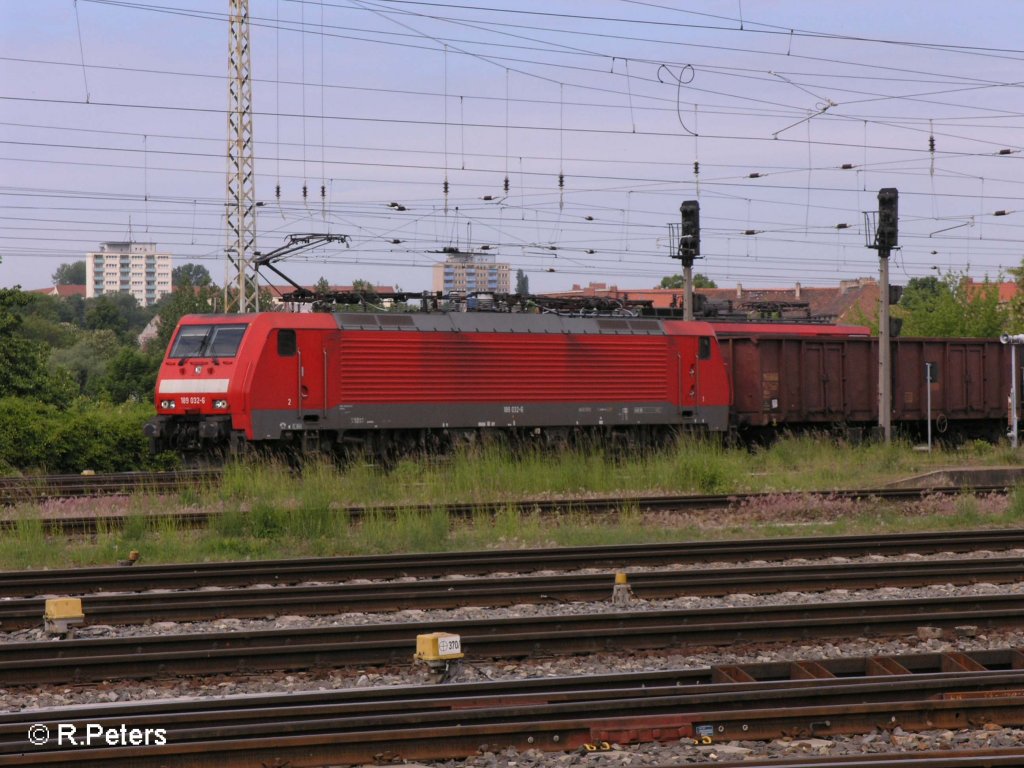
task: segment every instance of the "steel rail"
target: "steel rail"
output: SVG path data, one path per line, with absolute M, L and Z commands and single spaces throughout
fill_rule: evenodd
M 352 579 L 439 578 L 454 574 L 472 575 L 552 569 L 611 568 L 756 560 L 773 561 L 795 558 L 852 557 L 989 550 L 994 551 L 1024 547 L 1024 528 L 987 530 L 827 537 L 804 537 L 512 550 L 496 550 L 292 559 L 288 560 L 145 565 L 0 572 L 0 598 L 21 597 L 45 594 L 84 594 L 97 591 L 129 591 L 153 589 L 189 589 L 207 586 L 235 587 L 262 584 L 342 581 Z
M 413 582 L 387 582 L 205 591 L 153 592 L 83 596 L 83 607 L 87 624 L 129 624 L 156 621 L 209 621 L 224 617 L 257 618 L 283 614 L 320 615 L 349 612 L 380 612 L 407 609 L 449 609 L 466 606 L 504 606 L 522 603 L 561 603 L 575 601 L 606 601 L 612 596 L 613 575 L 607 574 L 462 579 L 444 579 Z M 918 586 L 936 584 L 1010 583 L 1024 580 L 1024 557 L 967 560 L 955 559 L 878 563 L 799 565 L 679 571 L 638 572 L 628 575 L 633 596 L 644 600 L 680 597 L 684 595 L 717 596 L 738 593 L 762 594 L 792 591 Z M 0 630 L 8 631 L 40 626 L 44 602 L 41 598 L 25 598 L 0 601 Z
M 766 739 L 789 733 L 832 735 L 870 730 L 872 723 L 900 724 L 907 730 L 955 726 L 977 719 L 1011 725 L 1024 724 L 1024 669 L 844 679 L 821 679 L 658 687 L 643 685 L 602 690 L 568 679 L 548 681 L 546 691 L 517 694 L 515 684 L 500 684 L 506 691 L 497 694 L 489 684 L 466 686 L 477 690 L 453 694 L 439 686 L 405 699 L 408 688 L 391 689 L 371 702 L 357 690 L 329 692 L 311 702 L 309 693 L 291 697 L 237 697 L 199 702 L 130 705 L 100 711 L 78 707 L 10 714 L 0 722 L 0 764 L 46 764 L 50 759 L 69 756 L 69 750 L 25 749 L 26 725 L 36 723 L 56 731 L 57 723 L 133 728 L 164 727 L 169 733 L 166 747 L 120 750 L 90 749 L 74 753 L 75 763 L 93 764 L 94 759 L 132 760 L 131 765 L 210 764 L 234 765 L 263 749 L 280 759 L 294 759 L 292 748 L 321 744 L 333 753 L 297 765 L 317 765 L 316 759 L 367 762 L 384 751 L 408 759 L 459 757 L 476 752 L 482 738 L 495 751 L 509 746 L 560 751 L 610 739 L 622 743 L 675 739 L 711 732 L 713 739 Z
M 143 678 L 280 669 L 305 669 L 328 666 L 408 663 L 418 634 L 440 630 L 460 633 L 467 659 L 514 658 L 542 655 L 601 653 L 671 648 L 680 653 L 707 646 L 831 637 L 901 635 L 925 625 L 948 629 L 969 624 L 983 629 L 1021 627 L 1024 610 L 1024 595 L 988 595 L 950 600 L 942 598 L 687 610 L 660 610 L 455 621 L 393 623 L 242 632 L 224 632 L 39 642 L 4 643 L 0 666 L 0 685 L 58 683 L 119 678 Z

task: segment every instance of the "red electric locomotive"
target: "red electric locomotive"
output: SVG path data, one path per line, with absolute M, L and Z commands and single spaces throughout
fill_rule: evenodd
M 339 449 L 365 446 L 376 452 L 413 446 L 431 446 L 493 430 L 548 438 L 588 431 L 650 437 L 681 427 L 720 432 L 729 428 L 731 387 L 713 328 L 708 323 L 638 318 L 570 318 L 551 315 L 496 313 L 409 314 L 371 313 L 265 313 L 250 315 L 190 315 L 181 319 L 158 375 L 155 397 L 158 415 L 145 426 L 156 450 L 201 451 L 218 447 L 236 452 L 250 444 Z

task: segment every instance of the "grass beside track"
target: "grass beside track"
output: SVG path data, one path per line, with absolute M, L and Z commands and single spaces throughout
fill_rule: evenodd
M 1024 525 L 1024 490 L 995 501 L 966 495 L 950 500 L 927 500 L 914 505 L 836 503 L 811 505 L 785 498 L 738 510 L 646 515 L 626 507 L 617 515 L 600 518 L 568 513 L 556 519 L 509 509 L 494 517 L 482 514 L 470 520 L 451 521 L 443 506 L 450 502 L 487 502 L 528 497 L 676 493 L 785 492 L 879 486 L 891 480 L 941 467 L 1014 465 L 1022 460 L 1008 448 L 979 443 L 948 452 L 921 453 L 908 444 L 845 446 L 826 440 L 803 437 L 784 439 L 770 448 L 753 451 L 692 442 L 642 456 L 613 458 L 596 451 L 529 453 L 513 456 L 497 447 L 430 460 L 406 460 L 389 473 L 365 464 L 339 468 L 327 463 L 309 463 L 299 477 L 281 465 L 261 463 L 231 465 L 211 486 L 160 497 L 142 492 L 128 499 L 84 499 L 18 508 L 19 526 L 0 540 L 0 569 L 112 564 L 136 548 L 147 563 L 350 554 L 649 542 L 805 534 L 843 534 Z M 103 506 L 130 516 L 126 524 L 74 542 L 48 535 L 39 519 L 59 513 L 88 514 Z M 167 519 L 147 519 L 149 512 L 207 508 L 223 513 L 206 529 L 182 529 Z M 436 504 L 430 513 L 368 514 L 357 522 L 348 520 L 344 506 Z

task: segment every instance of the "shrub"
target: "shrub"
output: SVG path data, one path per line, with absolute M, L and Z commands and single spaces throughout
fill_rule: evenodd
M 151 457 L 148 442 L 142 432 L 143 423 L 153 415 L 150 405 L 128 404 L 113 406 L 109 402 L 78 399 L 65 410 L 28 398 L 7 397 L 0 399 L 0 463 L 17 470 L 35 469 L 59 473 L 76 473 L 88 469 L 100 472 L 127 471 L 161 466 L 166 463 L 164 457 Z

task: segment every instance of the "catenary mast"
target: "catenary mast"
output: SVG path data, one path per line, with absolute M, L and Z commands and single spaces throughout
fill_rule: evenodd
M 250 312 L 259 310 L 257 286 L 251 265 L 256 245 L 256 211 L 254 161 L 249 10 L 249 0 L 230 0 L 230 33 L 228 57 L 228 121 L 226 227 L 226 267 L 224 297 L 225 311 Z

